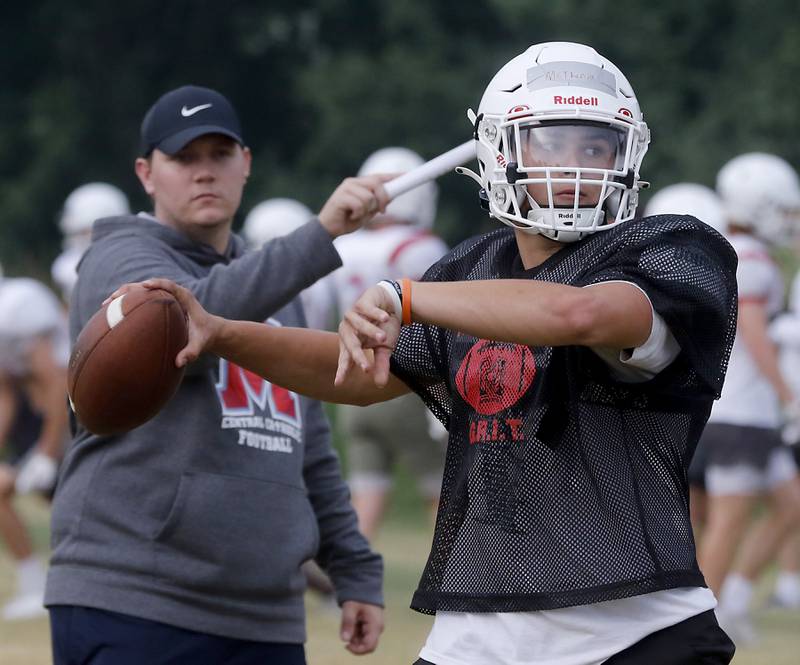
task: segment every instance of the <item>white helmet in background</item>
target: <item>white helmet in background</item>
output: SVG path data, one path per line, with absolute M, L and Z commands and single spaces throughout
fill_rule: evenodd
M 59 226 L 65 238 L 65 245 L 71 245 L 70 239 L 74 237 L 88 236 L 95 220 L 105 217 L 124 215 L 130 214 L 130 206 L 127 198 L 121 190 L 110 184 L 99 182 L 92 182 L 79 187 L 69 194 L 64 203 L 59 222 Z M 88 246 L 88 240 L 77 243 Z
M 435 220 L 438 195 L 438 188 L 434 181 L 429 181 L 393 199 L 387 207 L 385 215 L 394 221 L 411 224 L 426 229 L 431 229 Z M 359 176 L 378 174 L 402 174 L 422 165 L 425 161 L 416 153 L 404 147 L 387 147 L 372 153 L 363 164 L 358 172 Z M 376 219 L 380 220 L 381 215 Z
M 692 215 L 724 235 L 727 228 L 724 209 L 721 200 L 712 189 L 703 185 L 692 183 L 680 183 L 665 187 L 651 197 L 645 209 L 645 216 L 650 216 L 667 214 Z
M 723 204 L 728 221 L 738 226 L 749 229 L 756 235 L 767 241 L 777 242 L 790 231 L 800 212 L 800 183 L 797 172 L 789 163 L 776 155 L 755 152 L 740 155 L 727 162 L 718 172 L 716 188 Z
M 288 234 L 308 222 L 314 217 L 314 213 L 301 203 L 295 200 L 286 198 L 276 198 L 266 200 L 256 205 L 246 217 L 243 225 L 242 232 L 249 245 L 254 248 L 260 248 L 265 242 Z
M 534 45 L 502 67 L 489 84 L 481 100 L 477 116 L 471 110 L 468 115 L 474 123 L 480 176 L 473 175 L 482 185 L 481 197 L 491 216 L 514 228 L 564 242 L 576 241 L 590 233 L 607 229 L 634 218 L 640 189 L 639 170 L 651 137 L 633 90 L 620 69 L 589 46 L 567 42 L 553 42 Z M 539 191 L 537 203 L 529 190 Z

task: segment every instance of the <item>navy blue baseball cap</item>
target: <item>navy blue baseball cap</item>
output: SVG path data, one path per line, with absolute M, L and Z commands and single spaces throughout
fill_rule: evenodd
M 218 92 L 208 88 L 188 85 L 163 94 L 151 107 L 146 114 L 141 126 L 140 154 L 145 157 L 150 155 L 155 148 L 169 155 L 175 154 L 191 141 L 200 136 L 208 134 L 221 134 L 231 138 L 244 146 L 239 118 L 233 106 L 227 98 Z

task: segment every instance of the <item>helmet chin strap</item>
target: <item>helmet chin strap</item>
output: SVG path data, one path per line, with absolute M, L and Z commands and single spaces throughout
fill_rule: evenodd
M 596 207 L 588 208 L 542 208 L 528 193 L 527 198 L 531 207 L 527 214 L 527 219 L 540 225 L 519 230 L 533 235 L 540 234 L 557 242 L 570 243 L 575 242 L 586 236 L 586 232 L 578 231 L 556 230 L 551 227 L 568 225 L 577 228 L 591 228 L 598 211 Z

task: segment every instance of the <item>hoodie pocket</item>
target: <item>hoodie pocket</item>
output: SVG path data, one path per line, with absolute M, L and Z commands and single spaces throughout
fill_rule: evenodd
M 317 552 L 319 537 L 316 519 L 304 490 L 295 486 L 234 476 L 191 472 L 183 474 L 172 508 L 155 538 L 155 573 L 165 582 L 198 591 L 243 597 L 283 596 L 301 591 L 305 583 L 298 567 Z

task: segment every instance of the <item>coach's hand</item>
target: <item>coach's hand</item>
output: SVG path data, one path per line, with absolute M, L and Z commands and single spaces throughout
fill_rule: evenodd
M 389 202 L 389 198 L 382 184 L 393 178 L 397 175 L 373 175 L 346 179 L 340 184 L 327 201 L 318 215 L 321 224 L 333 238 L 354 231 L 369 221 L 379 212 L 384 212 Z
M 345 601 L 342 605 L 342 611 L 340 637 L 346 644 L 346 648 L 353 654 L 361 655 L 373 652 L 377 646 L 380 635 L 384 629 L 383 607 L 354 601 Z
M 342 385 L 350 369 L 356 364 L 366 373 L 372 372 L 375 385 L 382 387 L 389 381 L 390 365 L 390 356 L 396 345 L 399 335 L 401 323 L 399 316 L 395 311 L 394 304 L 384 289 L 378 286 L 373 286 L 365 292 L 345 315 L 339 326 L 339 359 L 335 381 L 335 385 Z

